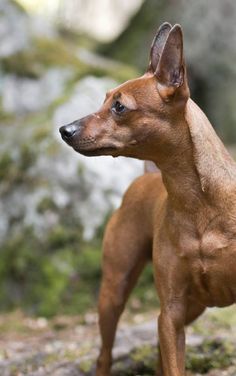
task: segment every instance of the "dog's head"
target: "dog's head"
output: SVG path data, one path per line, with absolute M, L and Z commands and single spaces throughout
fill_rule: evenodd
M 143 159 L 153 159 L 153 153 L 164 148 L 166 152 L 174 139 L 176 132 L 173 127 L 173 123 L 177 123 L 183 114 L 186 103 L 189 96 L 183 53 L 183 37 L 181 28 L 178 24 L 173 27 L 168 23 L 164 23 L 159 29 L 153 41 L 151 48 L 149 65 L 147 71 L 142 77 L 128 81 L 107 93 L 103 105 L 97 112 L 75 121 L 60 128 L 61 135 L 64 141 L 78 152 L 87 156 L 111 155 L 116 156 L 128 156 Z

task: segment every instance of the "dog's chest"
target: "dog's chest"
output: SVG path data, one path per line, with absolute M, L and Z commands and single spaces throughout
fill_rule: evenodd
M 208 306 L 226 306 L 236 302 L 236 234 L 221 230 L 217 227 L 213 227 L 204 232 L 200 238 L 187 235 L 183 236 L 180 243 L 180 256 L 187 262 L 189 270 L 191 274 L 191 279 L 190 290 L 192 295 L 204 304 Z

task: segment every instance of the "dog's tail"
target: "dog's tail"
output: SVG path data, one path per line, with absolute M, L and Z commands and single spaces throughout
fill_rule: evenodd
M 154 162 L 150 161 L 145 161 L 144 164 L 144 173 L 151 173 L 160 172 L 160 171 Z

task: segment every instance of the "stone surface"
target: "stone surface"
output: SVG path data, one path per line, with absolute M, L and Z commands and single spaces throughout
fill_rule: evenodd
M 31 112 L 42 111 L 48 108 L 52 103 L 54 101 L 63 95 L 65 89 L 65 85 L 71 77 L 72 73 L 69 69 L 64 69 L 54 68 L 48 70 L 43 76 L 37 79 L 22 77 L 18 77 L 14 75 L 8 75 L 3 79 L 2 100 L 2 107 L 5 112 L 10 113 L 14 113 L 15 116 L 21 116 Z
M 0 181 L 0 194 L 6 198 L 0 202 L 3 214 L 0 223 L 0 233 L 2 241 L 7 234 L 13 218 L 24 218 L 21 222 L 14 223 L 18 226 L 33 226 L 37 233 L 42 233 L 53 226 L 60 222 L 60 210 L 72 204 L 71 215 L 79 218 L 84 226 L 84 233 L 87 238 L 91 237 L 96 229 L 104 220 L 107 213 L 119 205 L 123 192 L 134 178 L 143 173 L 143 165 L 140 161 L 122 158 L 115 159 L 108 157 L 86 158 L 76 153 L 61 140 L 59 133 L 59 126 L 83 116 L 99 108 L 108 89 L 116 84 L 113 80 L 106 78 L 98 78 L 90 76 L 83 79 L 77 84 L 66 102 L 56 107 L 51 124 L 48 119 L 41 130 L 37 124 L 37 116 L 26 122 L 15 120 L 12 126 L 2 124 L 0 128 L 1 141 L 0 154 L 4 155 L 9 154 L 13 164 L 15 160 L 14 174 L 22 174 L 23 181 L 19 184 L 9 184 L 7 180 Z M 23 79 L 12 76 L 4 78 L 7 82 L 3 98 L 4 109 L 18 114 L 40 110 L 46 107 L 63 92 L 63 88 L 70 72 L 54 69 L 38 80 Z M 58 208 L 58 213 L 48 211 L 41 214 L 37 209 L 39 204 L 46 197 L 50 198 Z M 24 171 L 20 171 L 20 160 L 25 152 L 32 156 L 32 164 Z M 33 141 L 41 131 L 43 135 L 38 142 Z M 29 94 L 23 96 L 19 95 L 22 91 Z
M 50 322 L 44 320 L 43 329 L 41 325 L 42 319 L 24 319 L 23 324 L 27 333 L 27 326 L 31 327 L 31 334 L 25 335 L 18 334 L 16 338 L 12 335 L 0 340 L 0 370 L 1 376 L 13 376 L 17 368 L 17 375 L 38 376 L 77 376 L 92 375 L 100 343 L 98 335 L 97 316 L 89 313 L 87 320 L 91 323 L 86 325 L 76 324 L 75 318 L 70 320 L 65 318 L 57 321 L 57 325 L 64 324 L 64 328 L 58 331 L 52 330 Z M 140 314 L 129 316 L 122 320 L 117 335 L 114 348 L 114 375 L 122 375 L 129 370 L 142 369 L 139 375 L 151 375 L 150 371 L 145 373 L 144 369 L 148 367 L 148 361 L 153 362 L 156 356 L 156 313 Z M 187 336 L 188 353 L 192 352 L 191 359 L 196 355 L 200 359 L 199 368 L 204 361 L 209 362 L 208 358 L 212 356 L 213 365 L 217 358 L 217 353 L 214 353 L 214 348 L 227 341 L 233 346 L 231 350 L 234 354 L 235 342 L 231 342 L 231 331 L 222 330 L 226 323 L 220 326 L 217 322 L 218 310 L 216 314 L 211 312 L 207 313 L 200 319 L 198 324 L 192 328 Z M 234 376 L 236 371 L 236 364 L 232 358 L 233 362 L 227 368 L 217 369 L 212 369 L 205 375 L 212 376 Z M 205 329 L 214 326 L 214 333 L 207 337 Z M 187 375 L 200 376 L 203 372 L 197 373 L 188 371 Z M 208 343 L 213 343 L 212 354 L 208 354 L 210 348 Z M 233 311 L 229 308 L 225 310 L 226 314 L 225 318 Z M 198 333 L 200 326 L 204 333 Z M 225 349 L 230 345 L 225 344 Z
M 30 38 L 26 14 L 11 0 L 1 0 L 0 5 L 0 57 L 6 57 L 22 50 L 29 45 Z

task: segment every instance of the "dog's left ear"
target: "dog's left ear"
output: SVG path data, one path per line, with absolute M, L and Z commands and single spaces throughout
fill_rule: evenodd
M 155 75 L 158 81 L 158 90 L 161 96 L 165 101 L 169 101 L 176 94 L 180 94 L 181 97 L 188 95 L 188 88 L 186 75 L 186 71 L 183 53 L 183 35 L 182 31 L 181 26 L 177 24 L 170 30 L 155 72 Z
M 172 27 L 168 22 L 164 22 L 159 28 L 156 35 L 153 40 L 152 43 L 150 52 L 150 56 L 149 63 L 147 71 L 148 72 L 154 73 L 157 67 L 164 46 L 169 33 Z

